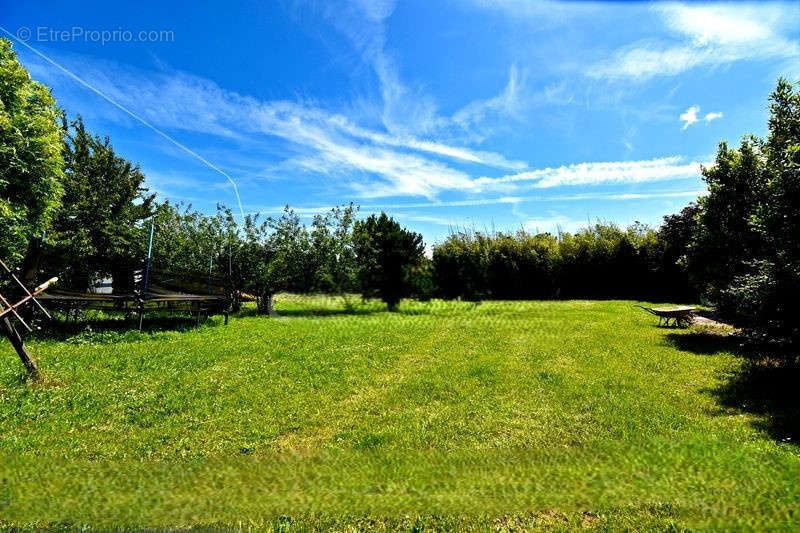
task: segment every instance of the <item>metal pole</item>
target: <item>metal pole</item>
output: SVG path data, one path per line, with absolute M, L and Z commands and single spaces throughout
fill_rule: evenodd
M 208 294 L 211 294 L 211 278 L 213 266 L 213 255 L 209 260 L 209 265 L 208 282 L 207 291 L 208 289 Z
M 151 226 L 146 263 L 145 275 L 144 282 L 144 291 L 146 291 L 149 283 L 149 277 L 150 265 L 152 253 L 152 248 L 154 233 L 155 218 L 152 219 Z
M 140 305 L 140 310 L 139 331 L 141 331 L 143 325 L 144 303 L 149 283 L 150 263 L 151 263 L 152 247 L 154 234 L 155 216 L 154 216 L 151 222 L 151 226 L 149 238 L 148 250 L 146 260 L 142 291 Z

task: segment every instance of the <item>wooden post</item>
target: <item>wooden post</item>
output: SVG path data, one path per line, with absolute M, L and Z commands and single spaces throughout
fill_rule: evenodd
M 0 324 L 4 334 L 9 340 L 20 358 L 30 377 L 39 377 L 39 371 L 36 362 L 27 351 L 21 337 L 11 322 L 8 318 L 3 318 Z

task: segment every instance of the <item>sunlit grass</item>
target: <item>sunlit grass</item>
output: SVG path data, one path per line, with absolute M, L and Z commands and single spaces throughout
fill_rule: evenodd
M 0 344 L 0 450 L 3 483 L 0 489 L 0 522 L 9 525 L 179 526 L 384 528 L 522 528 L 625 527 L 798 528 L 800 454 L 796 445 L 780 442 L 755 428 L 756 416 L 720 405 L 717 392 L 742 362 L 725 350 L 696 349 L 681 340 L 685 332 L 654 327 L 654 319 L 628 302 L 403 302 L 398 313 L 387 313 L 379 302 L 281 295 L 277 303 L 278 317 L 241 316 L 223 327 L 220 318 L 195 330 L 121 334 L 88 333 L 57 340 L 42 339 L 29 343 L 47 376 L 43 384 L 26 384 L 10 346 Z

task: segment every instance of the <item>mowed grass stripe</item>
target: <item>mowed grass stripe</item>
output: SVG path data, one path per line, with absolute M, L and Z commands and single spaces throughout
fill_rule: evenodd
M 0 519 L 12 524 L 60 522 L 164 527 L 197 524 L 273 524 L 279 514 L 301 517 L 301 524 L 356 523 L 368 514 L 385 527 L 409 513 L 435 524 L 435 512 L 482 528 L 506 513 L 531 527 L 559 525 L 553 516 L 583 527 L 583 513 L 613 517 L 590 520 L 593 527 L 636 523 L 636 528 L 674 524 L 725 529 L 796 526 L 800 486 L 800 454 L 796 445 L 778 442 L 755 426 L 762 418 L 720 405 L 715 393 L 743 363 L 725 350 L 680 350 L 685 332 L 655 328 L 653 319 L 627 302 L 404 302 L 397 314 L 386 313 L 376 302 L 358 303 L 346 314 L 342 300 L 282 295 L 278 299 L 279 318 L 245 316 L 187 331 L 105 337 L 87 332 L 80 342 L 43 340 L 30 342 L 49 378 L 44 385 L 25 384 L 9 346 L 0 346 L 0 453 L 6 485 L 0 492 Z

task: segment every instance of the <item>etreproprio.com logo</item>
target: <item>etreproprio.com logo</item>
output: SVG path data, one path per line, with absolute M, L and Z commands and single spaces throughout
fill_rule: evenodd
M 76 42 L 95 43 L 103 45 L 110 43 L 162 42 L 174 42 L 174 30 L 130 30 L 121 28 L 111 29 L 92 29 L 76 26 L 66 29 L 53 28 L 45 26 L 38 26 L 33 29 L 22 25 L 16 32 L 16 37 L 22 41 L 48 42 L 52 43 L 65 42 Z

